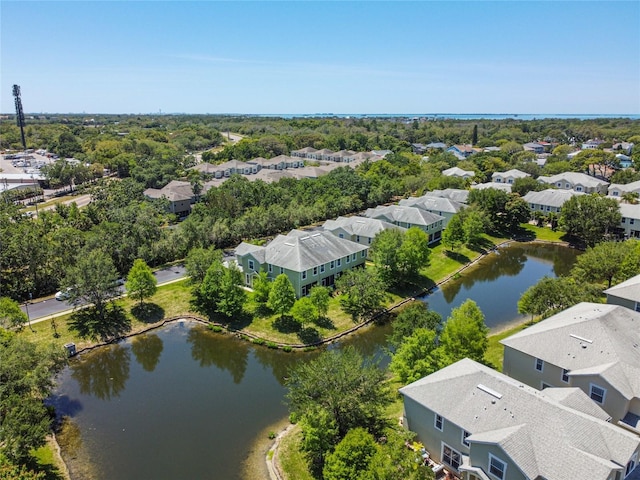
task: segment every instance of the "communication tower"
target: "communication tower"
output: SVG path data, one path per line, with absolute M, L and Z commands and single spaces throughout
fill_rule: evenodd
M 21 99 L 20 85 L 13 85 L 13 95 L 15 99 L 16 118 L 17 124 L 20 128 L 23 150 L 27 150 L 24 130 L 24 126 L 25 122 Z

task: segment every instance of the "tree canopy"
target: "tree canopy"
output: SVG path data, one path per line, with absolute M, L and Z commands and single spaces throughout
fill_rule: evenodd
M 611 229 L 618 226 L 621 220 L 619 206 L 616 200 L 604 197 L 596 194 L 578 195 L 574 196 L 564 203 L 559 219 L 561 227 L 565 229 L 568 234 L 587 246 L 593 246 L 597 243 L 604 240 Z
M 128 295 L 136 299 L 141 303 L 142 303 L 144 299 L 154 295 L 157 289 L 157 280 L 153 274 L 153 272 L 143 259 L 136 259 L 128 275 L 125 283 L 125 287 Z

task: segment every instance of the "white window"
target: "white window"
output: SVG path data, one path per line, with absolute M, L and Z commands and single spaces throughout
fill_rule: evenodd
M 544 361 L 540 359 L 536 358 L 535 365 L 535 369 L 538 371 L 542 372 L 544 368 Z
M 569 371 L 567 369 L 563 369 L 562 372 L 561 378 L 564 383 L 569 383 L 569 374 L 568 376 Z
M 344 234 L 342 233 L 340 233 L 339 236 L 339 238 L 344 238 Z
M 441 431 L 443 431 L 443 417 L 437 414 L 435 416 L 434 424 L 435 428 Z
M 622 217 L 621 223 L 624 223 L 622 224 L 626 223 L 626 218 L 624 217 Z
M 282 267 L 280 267 L 280 274 L 283 274 L 284 272 L 284 268 Z
M 489 473 L 498 479 L 503 480 L 505 476 L 507 466 L 505 462 L 496 457 L 489 453 Z
M 358 242 L 360 242 L 360 237 L 358 234 L 356 237 L 356 242 L 360 243 Z
M 248 262 L 248 266 L 250 270 L 254 270 L 254 262 L 253 260 L 249 260 Z
M 462 463 L 462 455 L 457 451 L 447 445 L 443 443 L 442 446 L 442 461 L 446 464 L 450 466 L 457 471 Z
M 325 272 L 325 264 L 322 264 L 320 267 L 320 272 L 323 273 Z
M 366 257 L 366 251 L 364 250 L 362 251 L 361 252 L 361 256 L 362 258 Z
M 372 240 L 370 236 L 368 239 L 368 244 L 371 244 L 372 242 Z
M 470 444 L 467 440 L 467 436 L 468 438 L 471 434 L 465 430 L 463 430 L 462 433 L 462 438 L 461 443 L 469 448 Z
M 625 470 L 625 478 L 630 475 L 632 471 L 636 468 L 637 464 L 637 453 L 635 453 L 632 457 L 630 461 L 628 463 Z
M 352 260 L 354 260 L 355 262 L 356 258 L 356 253 L 355 253 L 353 254 L 352 255 Z
M 337 266 L 340 267 L 342 262 L 342 259 L 340 258 L 338 259 L 337 260 Z
M 346 263 L 350 263 L 350 257 L 349 254 L 346 258 Z
M 303 271 L 301 277 L 302 275 L 302 280 L 305 280 L 307 277 L 307 271 Z
M 268 272 L 272 273 L 271 272 L 273 271 L 273 267 L 272 264 L 268 264 Z
M 633 225 L 635 220 L 634 218 L 630 218 L 629 220 L 629 224 Z
M 314 267 L 313 268 L 313 275 L 316 276 L 317 276 L 318 271 L 318 267 L 316 266 Z
M 605 389 L 594 384 L 590 384 L 590 398 L 596 402 L 600 404 L 603 404 L 605 399 L 606 393 L 606 389 Z
M 332 261 L 330 263 L 330 269 L 334 269 L 335 267 L 335 263 L 336 262 Z
M 577 188 L 576 186 L 576 191 L 581 192 L 583 191 L 583 188 L 579 186 Z

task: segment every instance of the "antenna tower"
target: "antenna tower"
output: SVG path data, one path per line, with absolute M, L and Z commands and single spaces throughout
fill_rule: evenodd
M 21 99 L 20 85 L 13 85 L 13 95 L 15 99 L 16 118 L 17 124 L 20 128 L 22 144 L 25 151 L 26 149 L 26 143 L 24 131 L 24 127 L 25 123 L 24 116 Z

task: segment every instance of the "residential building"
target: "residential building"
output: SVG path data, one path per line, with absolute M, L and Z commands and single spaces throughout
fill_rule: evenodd
M 597 139 L 591 139 L 584 143 L 583 142 L 581 149 L 584 150 L 591 150 L 598 149 L 604 142 L 603 140 Z
M 486 182 L 488 183 L 474 184 L 471 185 L 471 189 L 476 189 L 481 190 L 491 188 L 498 190 L 504 191 L 511 194 L 512 189 L 512 185 L 508 183 L 492 182 Z
M 451 153 L 460 159 L 466 159 L 477 151 L 470 145 L 454 145 L 446 149 L 446 151 Z
M 523 150 L 526 151 L 530 151 L 535 153 L 538 154 L 544 153 L 545 149 L 545 146 L 539 143 L 535 142 L 531 142 L 523 144 Z
M 388 229 L 397 229 L 404 232 L 407 229 L 383 220 L 359 216 L 345 217 L 341 216 L 334 220 L 326 220 L 322 226 L 323 229 L 332 233 L 340 238 L 344 238 L 363 245 L 370 245 L 377 234 Z
M 640 471 L 637 467 L 640 449 L 640 437 L 607 422 L 608 415 L 596 405 L 580 390 L 575 388 L 550 389 L 538 391 L 483 365 L 469 359 L 464 359 L 400 389 L 404 404 L 403 424 L 410 430 L 415 432 L 433 460 L 445 464 L 446 469 L 466 480 L 588 480 L 638 480 Z
M 530 174 L 521 171 L 516 169 L 512 169 L 505 172 L 496 172 L 492 174 L 492 182 L 497 183 L 502 183 L 513 184 L 516 179 L 523 178 L 530 176 Z
M 622 218 L 619 226 L 624 232 L 624 236 L 628 238 L 640 238 L 640 204 L 631 204 L 623 202 L 620 202 L 619 207 Z
M 607 182 L 585 174 L 576 172 L 566 172 L 551 176 L 541 176 L 537 178 L 538 182 L 554 186 L 559 189 L 570 190 L 574 190 L 578 192 L 589 193 L 597 193 L 606 194 L 609 183 Z
M 333 286 L 337 277 L 343 272 L 352 268 L 364 266 L 369 247 L 336 236 L 326 231 L 307 232 L 298 230 L 293 230 L 286 235 L 279 235 L 266 246 L 258 246 L 243 242 L 235 250 L 236 260 L 244 275 L 245 284 L 251 288 L 253 280 L 260 271 L 265 271 L 270 279 L 274 279 L 280 274 L 286 274 L 293 286 L 298 298 L 308 295 L 310 290 L 314 285 Z
M 532 212 L 539 211 L 546 213 L 552 212 L 556 213 L 560 213 L 564 203 L 574 196 L 579 195 L 583 195 L 585 194 L 571 190 L 547 189 L 537 192 L 531 191 L 522 197 L 529 205 Z
M 437 241 L 441 238 L 445 218 L 417 207 L 394 205 L 392 206 L 380 206 L 366 210 L 364 214 L 366 217 L 379 219 L 405 228 L 418 227 L 428 234 L 430 244 Z
M 303 148 L 298 150 L 294 150 L 290 152 L 290 153 L 292 157 L 307 158 L 311 158 L 307 156 L 318 151 L 316 149 L 312 147 L 305 147 Z
M 169 201 L 169 211 L 181 218 L 187 216 L 191 210 L 191 205 L 196 202 L 191 183 L 186 181 L 181 181 L 173 180 L 161 189 L 157 189 L 149 188 L 144 191 L 144 195 L 152 199 L 159 199 L 164 198 Z
M 442 175 L 447 176 L 453 176 L 462 178 L 467 179 L 471 179 L 476 176 L 474 171 L 466 171 L 458 167 L 453 167 L 442 171 Z
M 627 193 L 636 193 L 640 194 L 640 181 L 637 181 L 626 184 L 610 184 L 608 188 L 608 195 L 615 197 L 621 197 Z
M 631 309 L 640 313 L 640 275 L 637 275 L 629 279 L 604 291 L 607 298 L 607 304 L 619 305 Z
M 619 153 L 615 155 L 616 158 L 619 162 L 621 168 L 625 169 L 630 167 L 633 166 L 633 160 L 630 156 L 620 153 Z
M 445 228 L 452 216 L 457 213 L 465 207 L 465 205 L 445 197 L 438 197 L 428 193 L 420 197 L 412 197 L 400 200 L 399 205 L 402 206 L 406 206 L 417 207 L 440 216 L 444 217 L 443 227 Z
M 448 198 L 457 202 L 461 203 L 466 204 L 468 200 L 469 190 L 463 189 L 458 189 L 448 188 L 443 190 L 435 190 L 428 192 L 429 195 L 441 197 Z
M 511 377 L 537 389 L 549 387 L 578 387 L 611 416 L 612 422 L 640 435 L 640 313 L 621 306 L 583 302 L 567 309 L 501 341 L 504 346 L 503 372 Z

